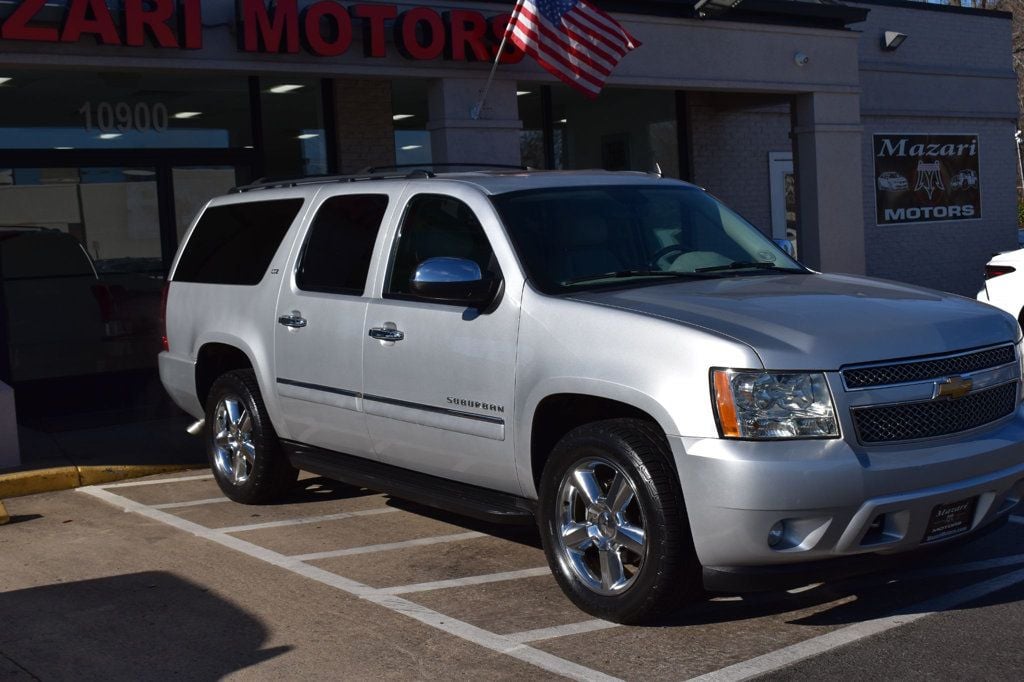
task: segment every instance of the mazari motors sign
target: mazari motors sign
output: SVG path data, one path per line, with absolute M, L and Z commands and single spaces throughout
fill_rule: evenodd
M 978 219 L 982 218 L 979 164 L 979 144 L 977 135 L 938 135 L 882 134 L 873 136 L 877 225 L 886 225 Z

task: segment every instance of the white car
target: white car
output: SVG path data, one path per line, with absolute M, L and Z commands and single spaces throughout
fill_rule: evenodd
M 985 266 L 985 287 L 977 294 L 977 300 L 993 305 L 1011 314 L 1024 324 L 1024 249 L 1016 250 L 995 255 Z
M 890 171 L 881 174 L 878 178 L 878 186 L 880 190 L 887 191 L 904 191 L 910 188 L 907 179 L 902 175 L 896 172 Z

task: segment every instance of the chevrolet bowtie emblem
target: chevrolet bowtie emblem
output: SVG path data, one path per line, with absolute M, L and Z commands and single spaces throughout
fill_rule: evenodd
M 936 382 L 935 387 L 934 399 L 943 398 L 956 399 L 961 398 L 970 393 L 973 387 L 973 381 L 960 376 L 953 376 L 939 382 Z

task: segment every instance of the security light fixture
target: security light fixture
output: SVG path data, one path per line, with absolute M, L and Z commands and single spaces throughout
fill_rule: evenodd
M 12 80 L 12 78 L 10 77 L 6 77 L 0 76 L 0 85 L 2 85 Z
M 189 111 L 181 111 L 183 112 L 178 112 L 173 115 L 173 118 L 178 119 L 192 119 L 200 116 L 203 112 Z
M 895 51 L 905 41 L 908 36 L 906 34 L 895 31 L 884 31 L 882 38 L 882 49 L 889 51 Z
M 302 89 L 305 85 L 297 84 L 282 84 L 270 88 L 268 92 L 275 94 L 283 94 L 295 91 L 295 90 Z
M 532 94 L 532 91 L 530 91 L 520 90 L 516 92 L 517 96 L 523 96 Z
M 416 117 L 412 114 L 393 114 L 393 121 L 400 121 Z

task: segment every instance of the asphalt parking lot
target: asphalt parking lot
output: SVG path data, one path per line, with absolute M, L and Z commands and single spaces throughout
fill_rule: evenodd
M 709 598 L 652 627 L 623 627 L 594 619 L 577 610 L 561 594 L 547 568 L 533 528 L 493 527 L 310 476 L 286 503 L 256 508 L 224 500 L 209 474 L 195 471 L 7 501 L 13 522 L 0 531 L 0 680 L 221 678 L 270 679 L 313 677 L 336 679 L 709 679 L 1004 679 L 1018 676 L 1024 663 L 1020 642 L 1024 616 L 1024 516 L 976 542 L 932 555 L 910 568 L 782 592 Z

